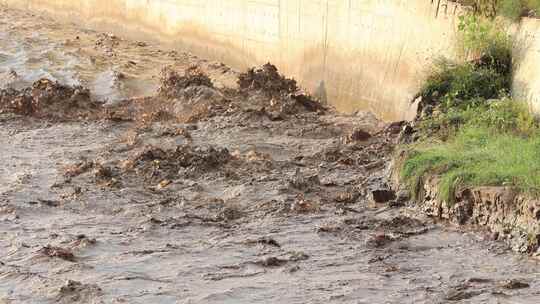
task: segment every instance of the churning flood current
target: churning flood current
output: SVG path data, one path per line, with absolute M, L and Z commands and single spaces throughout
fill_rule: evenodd
M 54 114 L 28 115 L 6 111 L 0 117 L 0 303 L 433 303 L 540 303 L 540 263 L 510 251 L 504 244 L 492 240 L 487 232 L 452 226 L 423 216 L 412 207 L 370 203 L 369 190 L 384 186 L 395 134 L 369 113 L 346 115 L 314 105 L 302 99 L 290 99 L 262 90 L 238 89 L 239 73 L 220 63 L 205 60 L 179 51 L 160 50 L 160 46 L 129 40 L 0 6 L 0 89 L 25 90 L 44 78 L 51 82 L 42 82 L 28 94 L 69 94 L 86 87 L 92 100 L 99 100 L 108 114 L 62 119 Z M 138 110 L 138 105 L 157 101 L 159 110 Z M 191 80 L 178 90 L 178 79 Z M 162 77 L 164 67 L 177 72 Z M 185 71 L 197 70 L 196 78 Z

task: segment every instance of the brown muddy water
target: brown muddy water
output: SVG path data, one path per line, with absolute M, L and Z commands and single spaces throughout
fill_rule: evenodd
M 342 115 L 325 108 L 294 92 L 296 86 L 277 76 L 271 67 L 241 75 L 225 66 L 182 53 L 163 51 L 156 46 L 82 29 L 74 25 L 60 25 L 46 18 L 0 7 L 0 110 L 0 303 L 536 303 L 540 302 L 539 262 L 513 253 L 503 244 L 490 240 L 489 233 L 450 226 L 422 216 L 402 200 L 374 204 L 370 198 L 374 190 L 385 190 L 386 172 L 396 135 L 395 128 L 384 125 L 369 114 Z

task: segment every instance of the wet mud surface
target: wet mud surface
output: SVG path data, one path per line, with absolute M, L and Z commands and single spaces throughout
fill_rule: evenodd
M 188 54 L 160 51 L 158 47 L 57 24 L 52 20 L 0 8 L 1 50 L 0 70 L 9 80 L 0 80 L 0 270 L 0 303 L 537 303 L 540 298 L 539 263 L 527 257 L 513 254 L 504 244 L 492 241 L 489 233 L 450 226 L 425 217 L 409 205 L 405 196 L 388 191 L 387 172 L 399 126 L 383 124 L 370 114 L 343 115 L 311 99 L 269 65 L 240 74 L 220 64 L 204 61 Z M 50 59 L 51 53 L 42 52 L 46 45 L 55 53 L 71 52 L 78 63 L 73 67 Z M 107 67 L 118 67 L 116 81 L 96 86 Z M 36 56 L 31 62 L 5 58 L 20 49 Z M 39 42 L 25 40 L 34 31 Z M 137 62 L 137 68 L 125 68 L 128 61 Z

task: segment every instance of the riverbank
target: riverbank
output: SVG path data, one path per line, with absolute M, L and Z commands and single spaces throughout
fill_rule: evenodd
M 427 214 L 459 223 L 485 226 L 492 230 L 494 237 L 506 240 L 517 251 L 539 256 L 540 238 L 540 178 L 537 165 L 540 160 L 537 152 L 540 135 L 540 124 L 531 107 L 523 100 L 513 98 L 512 79 L 516 69 L 516 60 L 512 54 L 519 42 L 507 28 L 511 26 L 505 18 L 487 18 L 482 15 L 470 13 L 462 16 L 459 31 L 463 46 L 464 57 L 458 61 L 442 58 L 436 60 L 424 85 L 418 94 L 419 110 L 415 120 L 407 124 L 407 133 L 402 138 L 394 173 L 397 182 L 405 185 L 412 197 Z

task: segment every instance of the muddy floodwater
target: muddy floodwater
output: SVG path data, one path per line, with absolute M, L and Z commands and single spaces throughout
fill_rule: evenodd
M 382 123 L 369 113 L 343 115 L 301 93 L 294 82 L 281 77 L 271 64 L 246 73 L 178 51 L 161 50 L 159 46 L 92 31 L 0 6 L 0 303 L 369 303 L 540 303 L 540 263 L 535 259 L 514 253 L 487 232 L 453 226 L 422 216 L 402 195 L 390 192 L 387 184 L 388 166 L 400 126 Z

